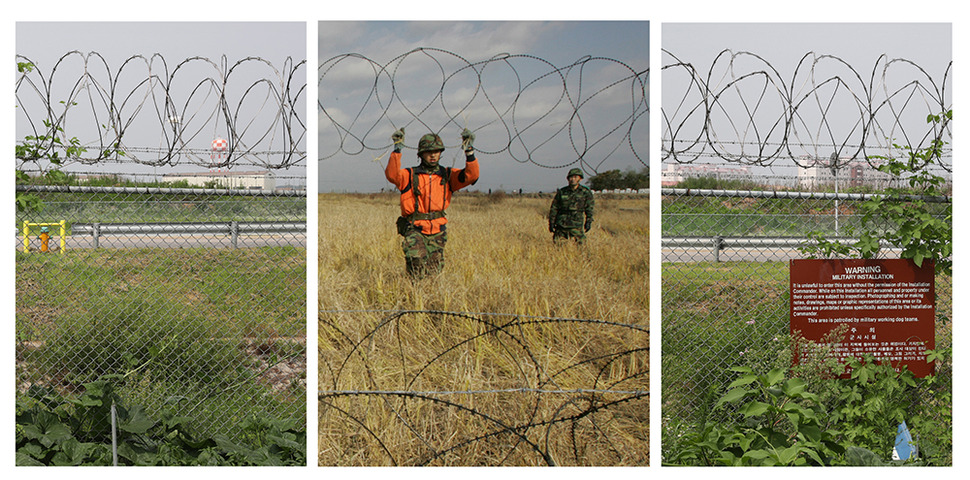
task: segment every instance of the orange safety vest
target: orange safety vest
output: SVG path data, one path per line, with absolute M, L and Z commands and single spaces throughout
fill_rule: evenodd
M 400 198 L 401 216 L 406 218 L 426 235 L 438 234 L 447 222 L 445 211 L 449 206 L 453 192 L 476 182 L 479 174 L 477 161 L 473 156 L 466 158 L 466 166 L 461 170 L 440 166 L 433 172 L 425 171 L 421 166 L 404 169 L 400 168 L 401 152 L 393 152 L 390 157 L 385 172 L 386 179 L 397 186 L 401 193 Z

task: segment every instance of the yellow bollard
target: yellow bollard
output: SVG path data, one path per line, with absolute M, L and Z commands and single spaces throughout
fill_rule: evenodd
M 30 252 L 30 227 L 35 226 L 40 227 L 40 233 L 38 237 L 41 242 L 40 252 L 51 252 L 50 240 L 52 235 L 50 229 L 51 226 L 59 227 L 59 239 L 60 243 L 58 253 L 64 255 L 66 248 L 67 225 L 65 219 L 55 223 L 33 223 L 24 221 L 22 230 L 23 240 L 23 251 L 26 253 Z

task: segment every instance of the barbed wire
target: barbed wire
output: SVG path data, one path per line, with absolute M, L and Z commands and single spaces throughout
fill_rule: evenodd
M 587 389 L 582 388 L 572 389 L 544 389 L 522 387 L 522 388 L 493 389 L 489 390 L 467 390 L 445 391 L 401 391 L 387 390 L 383 391 L 373 390 L 319 390 L 317 395 L 324 396 L 355 395 L 401 395 L 434 396 L 468 395 L 492 393 L 538 393 L 559 394 L 596 393 L 594 394 L 611 393 L 618 393 L 641 396 L 649 394 L 646 391 L 636 390 L 629 391 L 621 390 Z
M 322 433 L 321 450 L 338 449 L 340 443 L 352 437 L 383 453 L 383 459 L 370 459 L 371 463 L 401 465 L 449 464 L 457 454 L 461 464 L 517 462 L 532 455 L 545 465 L 589 464 L 582 452 L 594 446 L 614 465 L 646 462 L 649 331 L 647 326 L 606 321 L 517 315 L 419 310 L 320 310 L 320 404 Z M 475 358 L 473 370 L 482 376 L 483 388 L 448 388 L 476 384 L 465 370 L 469 358 Z M 414 338 L 423 322 L 431 322 L 441 334 L 431 338 Z M 484 451 L 501 460 L 484 460 L 473 453 Z M 447 411 L 448 421 L 434 421 L 442 411 Z M 360 319 L 366 312 L 374 321 Z M 575 338 L 581 348 L 573 350 Z M 375 418 L 385 419 L 376 426 Z
M 476 150 L 483 155 L 505 154 L 519 163 L 530 163 L 547 169 L 578 165 L 593 173 L 611 164 L 611 160 L 623 156 L 647 166 L 648 138 L 648 68 L 633 67 L 613 58 L 587 56 L 561 67 L 535 55 L 502 53 L 481 61 L 470 61 L 453 52 L 436 48 L 416 48 L 382 63 L 356 53 L 340 54 L 325 61 L 319 66 L 320 161 L 360 155 L 384 156 L 391 148 L 390 134 L 398 128 L 421 129 L 414 138 L 429 132 L 441 134 L 447 149 L 459 146 L 459 132 L 466 127 L 477 133 Z M 415 149 L 415 140 L 405 142 L 405 149 Z M 569 148 L 556 150 L 553 145 L 563 145 Z
M 231 64 L 225 55 L 218 61 L 199 56 L 185 59 L 170 69 L 167 60 L 160 54 L 131 56 L 114 69 L 100 53 L 72 51 L 65 54 L 49 69 L 25 56 L 17 55 L 18 71 L 16 84 L 18 135 L 17 159 L 20 164 L 32 164 L 56 158 L 59 162 L 84 164 L 127 163 L 154 166 L 197 165 L 212 168 L 230 168 L 239 164 L 282 170 L 306 163 L 305 95 L 306 91 L 305 60 L 297 62 L 288 57 L 279 68 L 261 57 L 246 57 Z
M 839 57 L 809 52 L 800 59 L 790 79 L 786 79 L 770 62 L 752 52 L 724 50 L 717 55 L 706 72 L 697 69 L 698 59 L 682 60 L 669 51 L 662 49 L 665 99 L 662 111 L 662 160 L 689 164 L 702 157 L 713 157 L 733 163 L 764 166 L 783 163 L 804 167 L 819 166 L 841 168 L 855 162 L 866 162 L 875 167 L 880 160 L 876 157 L 905 158 L 909 151 L 932 147 L 939 142 L 947 146 L 952 139 L 951 124 L 946 116 L 938 122 L 928 122 L 928 117 L 952 110 L 952 62 L 947 64 L 942 79 L 934 78 L 921 66 L 909 60 L 880 55 L 867 76 Z M 944 146 L 942 155 L 947 171 L 952 167 L 952 150 Z

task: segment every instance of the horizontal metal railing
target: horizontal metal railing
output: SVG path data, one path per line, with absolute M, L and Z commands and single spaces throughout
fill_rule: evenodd
M 84 193 L 107 194 L 141 194 L 164 195 L 204 195 L 227 196 L 254 196 L 277 197 L 306 197 L 306 190 L 277 190 L 189 188 L 139 187 L 84 186 L 52 185 L 22 185 L 18 184 L 15 189 L 19 192 L 56 193 Z
M 99 237 L 107 235 L 139 235 L 143 234 L 156 235 L 166 234 L 173 235 L 228 235 L 234 248 L 238 248 L 238 239 L 239 235 L 263 234 L 306 233 L 306 222 L 244 222 L 230 221 L 228 222 L 195 222 L 173 223 L 107 223 L 77 224 L 72 225 L 72 234 L 77 235 L 91 235 L 93 248 L 99 248 Z
M 710 248 L 715 262 L 720 261 L 720 252 L 729 249 L 746 249 L 750 248 L 765 249 L 796 249 L 805 247 L 815 243 L 811 240 L 803 237 L 734 237 L 724 236 L 668 237 L 661 239 L 661 246 L 666 249 L 673 248 L 688 248 L 699 249 Z M 857 242 L 858 238 L 842 237 L 831 237 L 825 239 L 831 242 L 849 245 Z M 891 249 L 892 245 L 884 241 L 879 246 L 885 249 Z
M 238 248 L 238 240 L 240 236 L 253 235 L 264 235 L 305 234 L 307 229 L 306 222 L 283 221 L 279 222 L 268 221 L 252 222 L 226 221 L 222 222 L 189 222 L 167 223 L 77 223 L 70 225 L 68 236 L 91 237 L 90 248 L 99 248 L 101 237 L 116 235 L 217 235 L 230 237 L 232 248 Z M 18 234 L 23 233 L 18 230 Z
M 803 200 L 846 200 L 861 201 L 888 196 L 884 194 L 850 193 L 816 192 L 811 192 L 780 190 L 727 190 L 703 189 L 663 188 L 661 194 L 667 196 L 729 197 L 746 198 L 798 199 Z M 906 200 L 920 200 L 932 203 L 948 203 L 952 200 L 950 196 L 902 195 L 898 198 Z
M 169 223 L 105 223 L 73 224 L 70 229 L 74 235 L 146 234 L 230 234 L 281 233 L 302 233 L 306 231 L 306 222 L 243 222 L 229 221 L 227 222 L 191 222 Z

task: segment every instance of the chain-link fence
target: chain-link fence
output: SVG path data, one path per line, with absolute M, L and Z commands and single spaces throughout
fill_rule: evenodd
M 783 345 L 789 333 L 789 259 L 806 258 L 798 249 L 807 244 L 809 232 L 819 232 L 824 238 L 848 240 L 847 233 L 861 231 L 859 206 L 869 195 L 775 191 L 702 190 L 666 188 L 662 192 L 662 237 L 663 387 L 664 417 L 701 421 L 724 388 L 736 378 L 730 367 L 782 362 Z M 936 349 L 948 349 L 952 341 L 952 277 L 938 275 L 936 281 Z M 952 387 L 949 368 L 937 370 L 944 389 Z M 948 198 L 931 199 L 941 212 L 948 206 Z M 879 257 L 898 258 L 900 251 L 886 248 Z M 880 228 L 870 223 L 867 228 Z
M 306 191 L 280 190 L 19 185 L 16 224 L 16 338 L 18 395 L 25 395 L 32 389 L 44 389 L 68 398 L 83 393 L 85 384 L 110 375 L 126 405 L 141 405 L 150 416 L 166 412 L 190 418 L 199 433 L 237 438 L 243 419 L 296 419 L 305 425 L 306 353 Z

